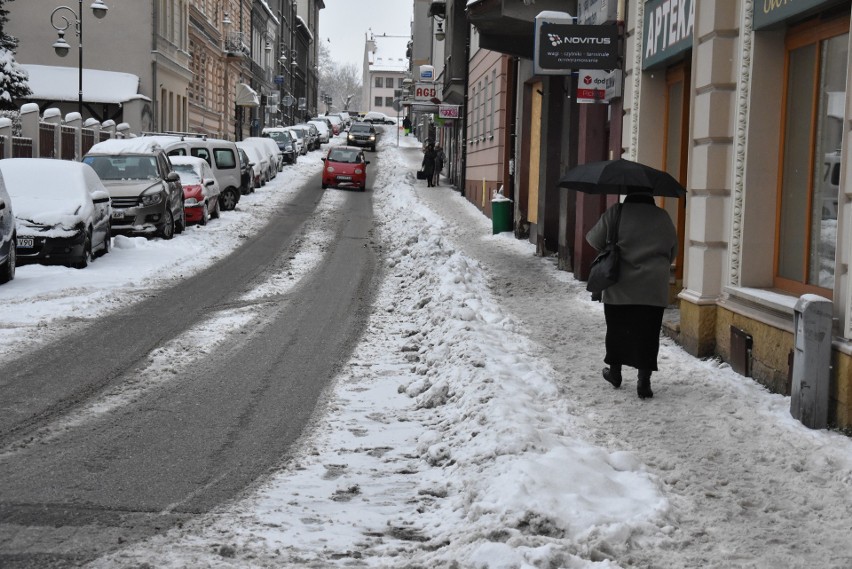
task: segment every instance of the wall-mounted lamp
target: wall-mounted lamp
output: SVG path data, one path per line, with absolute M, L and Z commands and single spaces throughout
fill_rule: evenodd
M 224 15 L 222 22 L 224 26 L 229 27 L 232 23 L 227 12 Z
M 436 40 L 439 41 L 443 41 L 445 38 L 445 33 L 443 29 L 443 25 L 441 21 L 437 22 L 437 28 L 434 35 Z

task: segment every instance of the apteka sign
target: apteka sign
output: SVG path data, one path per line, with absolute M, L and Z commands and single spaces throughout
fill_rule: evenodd
M 567 75 L 574 69 L 615 69 L 618 65 L 618 30 L 615 24 L 591 25 L 579 25 L 571 23 L 574 19 L 566 14 L 562 17 L 543 14 L 536 18 L 536 27 L 534 61 L 535 74 L 554 75 Z

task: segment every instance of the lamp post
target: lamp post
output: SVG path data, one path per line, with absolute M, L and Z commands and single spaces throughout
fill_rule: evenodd
M 78 111 L 82 119 L 83 111 L 83 32 L 82 19 L 83 11 L 82 0 L 78 0 L 78 8 L 76 12 L 71 8 L 65 5 L 55 8 L 51 14 L 50 19 L 51 24 L 58 33 L 58 38 L 52 45 L 55 52 L 59 57 L 65 57 L 70 50 L 70 46 L 65 39 L 65 32 L 73 23 L 75 34 L 78 39 Z M 105 18 L 108 8 L 102 0 L 94 0 L 90 7 L 95 17 L 100 19 Z M 70 17 L 64 13 L 70 13 Z M 73 16 L 73 21 L 69 18 Z

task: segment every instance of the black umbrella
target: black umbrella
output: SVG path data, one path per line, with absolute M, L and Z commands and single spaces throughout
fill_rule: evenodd
M 656 196 L 683 197 L 687 194 L 685 188 L 668 173 L 639 163 L 622 159 L 583 164 L 571 169 L 560 179 L 558 186 L 592 194 L 620 194 L 643 193 Z

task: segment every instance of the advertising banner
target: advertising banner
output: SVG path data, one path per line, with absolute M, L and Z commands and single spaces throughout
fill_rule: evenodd
M 438 114 L 439 118 L 446 119 L 459 119 L 459 110 L 461 108 L 457 105 L 439 105 Z
M 605 85 L 609 72 L 602 70 L 580 70 L 578 80 L 576 99 L 577 103 L 587 103 L 604 102 L 605 96 Z
M 575 25 L 549 16 L 536 18 L 536 27 L 534 61 L 534 73 L 548 75 L 567 75 L 574 69 L 613 69 L 618 67 L 618 30 L 615 24 L 593 25 Z
M 434 83 L 419 82 L 415 84 L 414 99 L 416 101 L 432 101 L 432 99 L 437 99 L 440 101 L 442 94 L 441 85 Z

